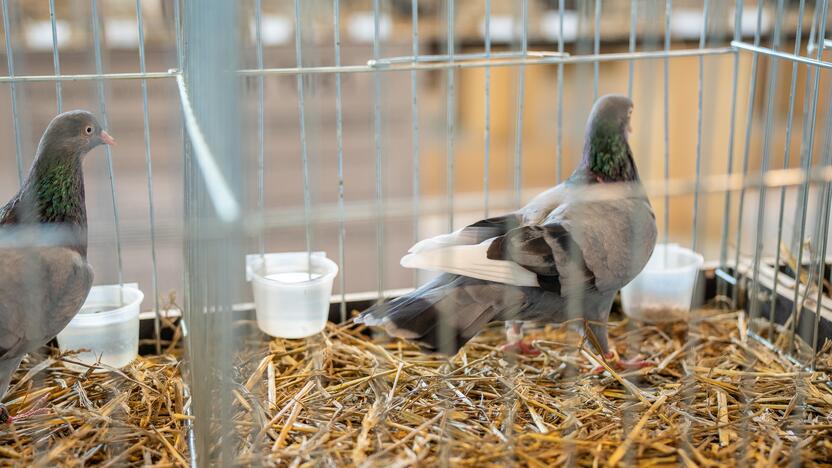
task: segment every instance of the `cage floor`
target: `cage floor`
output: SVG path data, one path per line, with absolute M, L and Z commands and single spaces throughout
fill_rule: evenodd
M 657 365 L 634 372 L 593 374 L 593 357 L 578 333 L 566 327 L 547 327 L 529 334 L 542 352 L 538 357 L 514 357 L 498 350 L 505 337 L 501 327 L 484 332 L 449 361 L 441 356 L 425 354 L 403 341 L 373 342 L 353 326 L 328 326 L 324 338 L 314 341 L 272 340 L 269 347 L 241 357 L 240 370 L 244 378 L 235 421 L 240 438 L 239 461 L 297 465 L 323 460 L 331 465 L 432 465 L 483 466 L 492 465 L 559 466 L 570 461 L 580 465 L 612 465 L 619 461 L 647 465 L 675 464 L 701 465 L 746 462 L 781 464 L 795 453 L 807 465 L 832 461 L 832 394 L 828 372 L 801 373 L 780 356 L 756 342 L 742 339 L 745 314 L 711 311 L 696 325 L 677 323 L 659 327 L 617 322 L 610 332 L 620 354 L 632 357 L 637 353 Z M 827 349 L 819 368 L 828 370 L 832 360 Z
M 33 416 L 0 428 L 0 466 L 86 466 L 90 465 L 119 466 L 153 465 L 162 466 L 187 466 L 186 426 L 189 417 L 185 415 L 186 388 L 179 372 L 180 360 L 173 354 L 138 358 L 124 369 L 75 371 L 65 366 L 64 361 L 73 362 L 73 355 L 60 356 L 56 353 L 41 360 L 31 355 L 24 360 L 14 378 L 6 402 L 12 416 L 42 403 L 47 414 Z M 44 403 L 38 401 L 46 395 Z
M 238 464 L 349 466 L 398 466 L 446 464 L 457 466 L 553 466 L 563 463 L 600 466 L 622 463 L 645 465 L 734 465 L 741 459 L 754 464 L 780 465 L 795 456 L 808 465 L 828 464 L 832 457 L 832 390 L 829 379 L 832 360 L 827 346 L 816 373 L 801 372 L 783 358 L 753 340 L 743 340 L 744 314 L 712 311 L 696 325 L 677 323 L 654 327 L 614 321 L 610 334 L 621 356 L 642 356 L 657 365 L 633 372 L 592 374 L 595 357 L 577 332 L 563 326 L 537 329 L 527 335 L 543 353 L 536 357 L 516 356 L 498 350 L 505 338 L 500 326 L 483 333 L 451 359 L 423 353 L 407 342 L 369 338 L 360 327 L 331 325 L 315 339 L 252 341 L 238 354 L 232 426 L 238 436 L 234 440 Z M 187 392 L 179 373 L 181 364 L 174 355 L 140 358 L 122 372 L 80 373 L 64 368 L 61 355 L 44 359 L 28 358 L 17 373 L 7 402 L 13 415 L 46 394 L 48 413 L 0 429 L 0 466 L 80 464 L 182 466 L 189 459 L 185 409 Z

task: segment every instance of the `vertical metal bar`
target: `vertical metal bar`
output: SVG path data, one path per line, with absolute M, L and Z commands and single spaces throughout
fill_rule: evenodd
M 600 54 L 600 36 L 602 1 L 600 0 L 595 0 L 594 23 L 594 33 L 593 52 L 596 56 Z M 593 102 L 597 100 L 599 96 L 599 61 L 593 61 Z
M 341 293 L 341 302 L 339 308 L 341 322 L 347 322 L 346 291 L 345 244 L 346 231 L 345 226 L 345 193 L 343 139 L 343 114 L 342 91 L 342 78 L 340 73 L 335 73 L 336 106 L 336 132 L 338 175 L 338 194 L 339 228 L 338 244 L 339 248 L 339 263 L 341 271 L 339 278 L 339 285 Z M 336 67 L 341 65 L 340 11 L 340 0 L 333 0 L 333 27 L 335 62 Z
M 239 81 L 234 71 L 238 69 L 239 45 L 237 3 L 223 0 L 184 1 L 183 75 L 178 81 L 181 90 L 188 90 L 191 100 L 182 92 L 190 132 L 185 144 L 185 213 L 186 225 L 185 246 L 187 254 L 186 276 L 188 301 L 188 334 L 186 338 L 191 358 L 188 365 L 189 388 L 193 398 L 196 463 L 200 466 L 232 466 L 236 454 L 234 434 L 233 378 L 216 378 L 231 376 L 235 354 L 243 342 L 244 332 L 233 324 L 232 303 L 242 293 L 243 223 L 236 221 L 236 202 L 243 192 L 244 161 L 238 154 L 240 139 Z M 214 181 L 205 179 L 197 160 L 212 162 L 224 177 L 223 196 L 231 202 L 232 208 L 207 202 L 205 195 Z M 192 154 L 195 148 L 211 150 L 215 158 L 208 159 Z
M 518 83 L 516 107 L 515 132 L 514 165 L 514 204 L 515 208 L 520 208 L 522 201 L 522 150 L 524 109 L 526 70 L 526 66 L 520 65 L 518 72 Z M 522 0 L 521 5 L 521 52 L 525 55 L 528 51 L 528 0 Z
M 775 321 L 775 312 L 778 295 L 777 291 L 781 257 L 781 248 L 784 217 L 786 187 L 780 187 L 780 201 L 778 214 L 777 233 L 775 248 L 775 254 L 773 282 L 770 307 L 769 322 L 769 340 L 774 343 Z M 789 97 L 789 104 L 786 125 L 783 168 L 786 169 L 790 166 L 792 131 L 797 81 L 798 63 L 793 61 Z M 805 4 L 805 0 L 800 0 L 795 35 L 794 55 L 799 55 L 801 46 L 803 19 Z
M 824 288 L 822 287 L 825 276 L 826 260 L 826 254 L 828 245 L 829 225 L 829 211 L 832 194 L 832 186 L 829 182 L 823 183 L 823 199 L 817 217 L 819 224 L 816 238 L 820 245 L 817 259 L 818 261 L 818 284 L 816 301 L 811 345 L 812 347 L 812 356 L 810 364 L 813 371 L 816 369 L 818 349 L 820 317 L 823 309 Z M 827 113 L 826 144 L 824 148 L 825 155 L 823 163 L 825 165 L 832 163 L 832 152 L 829 148 L 832 143 L 832 106 Z
M 743 152 L 742 172 L 744 177 L 747 175 L 749 167 L 749 160 L 755 101 L 757 77 L 757 73 L 759 58 L 758 52 L 752 53 L 751 78 L 748 97 L 748 108 L 746 117 L 745 144 Z M 734 266 L 738 268 L 740 259 L 742 239 L 743 212 L 746 192 L 745 187 L 740 190 L 739 196 L 737 220 L 737 228 L 735 240 L 736 249 Z M 762 16 L 763 0 L 757 0 L 757 26 L 754 37 L 754 45 L 759 47 L 761 36 L 760 26 Z M 739 295 L 739 287 L 734 287 L 732 297 L 734 304 L 738 303 Z M 737 15 L 742 14 L 738 12 Z
M 416 70 L 411 70 L 410 74 L 411 84 L 411 116 L 412 124 L 411 128 L 412 148 L 412 165 L 413 169 L 412 182 L 413 212 L 413 231 L 414 242 L 419 241 L 420 195 L 420 130 L 418 96 L 418 75 Z M 411 0 L 411 4 L 412 54 L 414 58 L 419 56 L 419 4 L 418 0 Z M 414 279 L 418 278 L 418 272 L 414 272 Z
M 150 144 L 150 131 L 148 103 L 147 79 L 141 79 L 141 90 L 142 94 L 145 156 L 147 175 L 147 182 L 149 213 L 151 253 L 151 259 L 152 267 L 151 274 L 152 288 L 154 296 L 155 317 L 154 322 L 154 335 L 157 355 L 161 353 L 161 314 L 159 300 L 158 276 L 155 229 L 155 211 L 154 207 L 152 163 Z M 143 17 L 141 7 L 142 0 L 135 0 L 139 44 L 139 65 L 141 73 L 146 73 L 146 68 L 143 23 Z
M 174 23 L 176 43 L 176 47 L 177 65 L 180 71 L 183 69 L 183 39 L 180 8 L 181 10 L 180 4 L 181 0 L 173 0 L 174 10 Z
M 446 72 L 446 180 L 448 223 L 448 231 L 452 232 L 454 228 L 454 197 L 455 177 L 454 158 L 456 119 L 456 109 L 455 70 L 449 68 Z M 455 0 L 446 0 L 446 26 L 447 54 L 451 63 L 455 62 Z M 455 332 L 454 328 L 443 314 L 439 314 L 438 333 L 440 345 L 440 352 L 451 354 L 448 349 Z M 439 454 L 439 466 L 450 466 L 450 436 L 443 424 L 440 444 L 438 448 Z M 446 402 L 448 398 L 443 398 L 442 411 L 446 415 L 450 409 Z
M 635 52 L 636 48 L 636 38 L 638 17 L 637 8 L 638 3 L 637 0 L 631 0 L 631 17 L 629 37 L 629 44 L 628 51 L 631 53 Z M 628 79 L 627 96 L 632 99 L 633 94 L 634 70 L 635 61 L 631 59 L 628 64 Z
M 734 52 L 732 83 L 730 120 L 729 125 L 727 164 L 726 172 L 730 175 L 733 173 L 734 157 L 735 130 L 737 93 L 739 66 L 739 52 Z M 722 224 L 723 228 L 720 246 L 720 266 L 724 269 L 727 263 L 728 250 L 728 236 L 730 228 L 731 196 L 731 192 L 726 191 L 724 201 L 724 208 Z M 743 6 L 742 0 L 737 0 L 735 5 L 734 24 L 734 40 L 741 40 L 741 18 Z M 718 294 L 722 296 L 726 295 L 725 290 L 728 284 L 720 281 L 718 284 Z M 734 264 L 734 277 L 738 279 L 738 265 Z M 734 290 L 738 289 L 735 285 Z
M 797 245 L 797 259 L 795 275 L 796 286 L 794 291 L 791 329 L 789 333 L 789 341 L 786 349 L 794 351 L 796 345 L 794 337 L 802 312 L 802 303 L 799 303 L 799 280 L 802 268 L 803 254 L 802 242 L 805 235 L 806 216 L 808 201 L 809 183 L 804 183 L 800 192 L 799 211 L 799 220 L 796 225 L 798 231 L 792 242 Z M 812 97 L 808 102 L 808 110 L 803 120 L 805 130 L 801 144 L 801 167 L 807 172 L 811 165 L 816 124 L 817 107 L 820 84 L 820 67 L 815 67 L 812 79 L 807 81 L 807 87 L 812 87 Z M 817 33 L 817 53 L 816 57 L 819 61 L 823 56 L 825 45 L 825 36 L 827 24 L 828 0 L 824 0 L 822 4 Z M 818 14 L 817 3 L 815 9 L 815 14 Z
M 264 111 L 264 78 L 261 73 L 257 78 L 258 113 L 257 118 L 258 144 L 257 163 L 258 173 L 257 187 L 258 193 L 258 213 L 262 224 L 265 218 L 265 168 L 264 143 L 265 135 L 264 122 L 265 118 Z M 259 70 L 262 70 L 264 65 L 263 58 L 262 25 L 262 0 L 255 0 L 255 32 L 256 54 L 256 65 Z M 262 225 L 258 231 L 258 250 L 261 258 L 264 258 L 265 252 L 265 237 L 264 228 Z
M 563 154 L 562 150 L 563 130 L 563 92 L 564 70 L 564 64 L 560 62 L 557 66 L 557 124 L 556 157 L 556 182 L 560 183 L 562 179 L 562 166 Z M 564 0 L 558 0 L 559 27 L 558 46 L 558 53 L 564 53 L 564 39 L 563 35 L 564 19 L 564 8 L 565 10 Z
M 815 0 L 815 7 L 813 11 L 812 19 L 809 36 L 807 44 L 807 52 L 811 53 L 811 52 L 817 43 L 815 39 L 816 38 L 818 15 L 818 8 L 817 8 L 819 0 Z
M 485 118 L 484 141 L 484 156 L 483 179 L 484 203 L 484 217 L 488 219 L 489 213 L 489 182 L 490 176 L 491 110 L 490 93 L 491 83 L 491 67 L 487 65 L 484 71 L 485 86 L 484 108 Z M 490 59 L 491 53 L 491 0 L 485 0 L 485 22 L 484 27 L 485 39 L 485 52 L 486 60 Z
M 755 238 L 755 247 L 753 260 L 751 302 L 749 310 L 749 317 L 752 323 L 759 312 L 759 272 L 762 254 L 764 237 L 765 208 L 767 188 L 764 183 L 760 185 L 759 192 L 756 229 L 754 234 Z M 776 95 L 779 61 L 776 57 L 772 57 L 768 74 L 767 99 L 765 110 L 765 120 L 763 136 L 760 174 L 762 178 L 768 170 L 770 163 L 770 136 L 772 132 L 774 108 L 774 99 Z M 778 0 L 771 46 L 773 50 L 778 50 L 780 45 L 780 38 L 784 4 L 784 0 Z M 761 28 L 760 18 L 758 18 L 757 28 Z
M 670 212 L 669 208 L 670 200 L 669 192 L 670 164 L 670 138 L 669 117 L 670 113 L 669 104 L 669 82 L 670 78 L 669 69 L 669 58 L 665 57 L 663 63 L 663 73 L 664 77 L 663 90 L 663 98 L 664 112 L 663 116 L 664 132 L 664 184 L 665 190 L 663 212 L 663 232 L 664 244 L 669 243 L 669 222 Z M 671 28 L 672 0 L 666 0 L 665 8 L 664 37 L 664 51 L 669 53 L 671 45 Z
M 378 300 L 383 301 L 384 281 L 384 246 L 385 242 L 384 219 L 383 166 L 383 159 L 381 129 L 381 75 L 376 71 L 373 75 L 374 83 L 374 97 L 373 106 L 375 165 L 375 190 L 377 217 L 376 229 L 377 233 L 377 278 Z M 381 57 L 380 36 L 380 0 L 373 0 L 374 27 L 373 32 L 373 58 L 377 59 Z
M 17 100 L 17 90 L 16 83 L 13 81 L 9 83 L 11 99 L 15 145 L 15 155 L 17 166 L 19 183 L 22 187 L 25 175 L 25 171 L 22 155 L 22 150 L 21 133 Z M 8 8 L 8 0 L 2 0 L 3 25 L 4 29 L 6 54 L 8 71 L 9 77 L 14 77 L 14 54 L 11 39 L 9 11 Z
M 446 180 L 448 223 L 448 231 L 452 232 L 454 228 L 454 198 L 455 176 L 455 128 L 456 110 L 455 69 L 449 68 L 446 73 Z M 452 64 L 455 60 L 454 56 L 455 50 L 455 0 L 447 0 L 447 53 Z
M 701 147 L 703 116 L 704 72 L 704 63 L 700 57 L 698 65 L 699 73 L 697 83 L 698 89 L 697 138 L 695 162 L 696 169 L 693 208 L 692 237 L 692 250 L 696 249 L 696 240 L 697 214 L 699 190 L 699 179 L 701 160 Z M 683 377 L 684 396 L 686 400 L 692 396 L 693 388 L 692 384 L 694 377 L 690 370 L 697 357 L 698 351 L 696 347 L 691 347 L 684 352 L 684 366 L 685 373 Z M 700 33 L 699 48 L 703 49 L 707 34 L 707 16 L 709 5 L 707 1 L 703 6 L 703 23 Z M 681 438 L 685 443 L 686 451 L 690 452 L 692 438 L 689 425 L 683 425 Z M 691 326 L 687 333 L 687 340 L 695 339 L 690 335 L 699 328 L 698 313 L 694 312 L 692 316 Z M 666 15 L 666 24 L 669 28 L 670 22 Z
M 311 197 L 309 167 L 307 138 L 306 133 L 304 82 L 303 74 L 297 74 L 296 81 L 298 98 L 299 120 L 299 124 L 303 173 L 304 209 L 304 217 L 306 248 L 309 257 L 308 264 L 308 272 L 311 276 L 312 229 L 310 219 L 311 211 Z M 296 65 L 299 69 L 303 67 L 301 17 L 301 0 L 295 0 L 294 4 L 295 8 L 295 41 Z
M 695 171 L 695 184 L 693 206 L 692 235 L 692 250 L 696 251 L 698 246 L 698 218 L 700 194 L 700 185 L 702 158 L 702 135 L 704 112 L 703 106 L 705 85 L 704 81 L 705 77 L 704 68 L 705 67 L 704 56 L 699 56 L 699 62 L 697 118 L 697 133 Z M 706 44 L 710 4 L 709 0 L 705 0 L 703 8 L 703 21 L 699 43 L 699 49 L 704 49 Z
M 116 247 L 118 274 L 118 284 L 123 287 L 123 267 L 121 243 L 120 230 L 120 220 L 117 199 L 115 179 L 112 160 L 112 150 L 110 145 L 105 145 L 104 147 L 111 192 L 111 197 L 113 208 L 115 241 Z M 94 50 L 96 73 L 103 74 L 103 65 L 100 36 L 100 20 L 98 12 L 98 0 L 92 0 L 92 20 L 92 30 L 94 45 Z M 101 115 L 101 122 L 104 127 L 109 129 L 106 107 L 104 88 L 104 81 L 100 78 L 97 82 L 97 88 L 99 104 L 99 108 Z
M 520 65 L 517 71 L 517 88 L 515 112 L 514 181 L 514 208 L 520 208 L 522 201 L 522 168 L 523 156 L 522 151 L 525 104 L 526 69 L 525 65 Z M 504 372 L 504 379 L 508 384 L 505 389 L 507 393 L 504 403 L 507 413 L 502 425 L 506 439 L 506 451 L 511 460 L 508 464 L 517 465 L 517 460 L 514 454 L 515 434 L 514 425 L 517 415 L 515 410 L 517 398 L 515 390 L 518 375 L 515 356 L 509 356 L 511 364 Z M 525 56 L 528 52 L 528 0 L 519 1 L 520 12 L 519 19 L 520 23 L 518 29 L 516 22 L 513 34 L 520 28 L 520 45 L 521 53 Z M 507 326 L 518 325 L 522 327 L 522 322 L 513 322 L 507 322 Z
M 59 49 L 57 30 L 56 19 L 55 0 L 49 0 L 49 9 L 51 26 L 53 49 L 53 66 L 55 74 L 58 78 L 61 74 L 60 68 Z M 61 81 L 57 79 L 55 84 L 56 90 L 57 113 L 62 113 L 62 94 Z

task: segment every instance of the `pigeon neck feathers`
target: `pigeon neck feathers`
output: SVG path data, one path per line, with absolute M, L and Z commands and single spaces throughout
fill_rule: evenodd
M 85 194 L 80 156 L 60 159 L 44 158 L 38 155 L 27 178 L 18 194 L 6 205 L 0 208 L 0 225 L 39 225 L 51 232 L 53 226 L 70 237 L 69 241 L 60 243 L 77 251 L 85 258 L 87 249 L 87 219 L 85 205 Z
M 625 128 L 617 122 L 605 119 L 592 123 L 588 126 L 581 164 L 575 172 L 576 178 L 592 182 L 630 182 L 639 181 L 638 173 L 635 166 L 627 139 Z
M 38 220 L 43 223 L 65 223 L 86 226 L 85 194 L 81 161 L 81 157 L 71 157 L 58 161 L 45 161 L 41 164 L 37 161 L 29 178 L 34 178 L 32 185 L 27 188 L 33 192 L 29 194 L 32 198 L 37 209 Z

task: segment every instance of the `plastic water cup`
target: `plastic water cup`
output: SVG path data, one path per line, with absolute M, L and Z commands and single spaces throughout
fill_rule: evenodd
M 93 286 L 80 311 L 57 336 L 60 351 L 84 349 L 88 350 L 75 355 L 71 359 L 94 366 L 97 362 L 116 368 L 124 367 L 134 360 L 138 354 L 140 306 L 144 296 L 135 284 L 122 286 L 117 285 Z M 70 367 L 83 372 L 88 368 L 69 364 Z
M 660 244 L 655 247 L 653 254 L 640 274 L 621 290 L 622 304 L 625 314 L 635 319 L 647 322 L 664 322 L 687 319 L 690 311 L 692 297 L 700 270 L 704 262 L 702 255 L 674 244 Z
M 265 333 L 273 337 L 288 338 L 304 338 L 318 333 L 324 329 L 328 316 L 334 278 L 338 272 L 338 265 L 327 258 L 324 252 L 314 252 L 311 256 L 306 252 L 293 252 L 289 253 L 271 253 L 263 255 L 247 255 L 246 262 L 247 280 L 252 283 L 258 327 Z

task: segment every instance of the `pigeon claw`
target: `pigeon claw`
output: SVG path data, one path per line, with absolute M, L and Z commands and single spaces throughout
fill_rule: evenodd
M 513 343 L 508 343 L 500 347 L 500 350 L 504 352 L 511 352 L 522 355 L 527 356 L 536 356 L 541 354 L 541 351 L 531 345 L 521 340 Z

